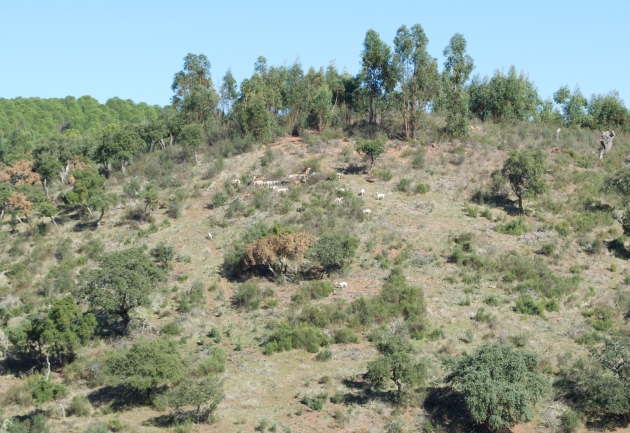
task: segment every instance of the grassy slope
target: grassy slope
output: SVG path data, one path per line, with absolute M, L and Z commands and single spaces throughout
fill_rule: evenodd
M 462 148 L 445 142 L 428 147 L 425 170 L 411 169 L 410 146 L 400 142 L 389 142 L 385 158 L 377 162 L 375 169 L 392 171 L 392 181 L 368 183 L 364 174 L 347 174 L 334 185 L 356 193 L 362 188 L 368 189 L 361 208 L 372 208 L 372 216 L 361 222 L 351 222 L 362 242 L 352 267 L 344 274 L 330 279 L 348 281 L 348 289 L 333 296 L 349 300 L 378 293 L 388 272 L 373 257 L 387 249 L 392 259 L 406 243 L 416 252 L 438 254 L 439 260 L 429 266 L 406 266 L 407 280 L 424 288 L 430 328 L 442 328 L 446 337 L 434 341 L 426 339 L 416 344 L 420 355 L 429 360 L 431 381 L 442 377 L 441 358 L 471 350 L 481 342 L 528 334 L 527 348 L 538 352 L 550 372 L 557 371 L 569 352 L 575 359 L 587 352 L 566 334 L 571 326 L 583 324 L 582 310 L 595 306 L 614 305 L 616 292 L 626 288 L 621 284 L 627 263 L 604 249 L 591 256 L 578 246 L 579 235 L 573 234 L 564 239 L 549 229 L 538 237 L 531 234 L 520 237 L 493 232 L 494 221 L 466 216 L 465 206 L 472 193 L 486 182 L 491 172 L 501 166 L 507 150 L 533 143 L 546 149 L 553 170 L 548 179 L 552 183 L 551 201 L 565 203 L 563 211 L 556 215 L 530 203 L 535 215 L 525 218 L 532 228 L 542 230 L 546 224 L 570 218 L 576 191 L 589 181 L 566 153 L 551 153 L 552 147 L 570 148 L 589 158 L 592 167 L 586 170 L 599 175 L 619 163 L 625 137 L 618 138 L 608 161 L 600 163 L 592 153 L 592 132 L 575 133 L 557 145 L 549 140 L 553 131 L 534 126 L 505 129 L 485 124 L 475 131 L 462 154 Z M 350 142 L 319 143 L 311 137 L 309 146 L 300 139 L 285 139 L 271 146 L 276 157 L 267 170 L 258 165 L 265 149 L 225 160 L 226 168 L 215 180 L 214 189 L 192 188 L 211 183 L 200 178 L 212 161 L 210 155 L 203 155 L 198 164 L 179 174 L 186 190 L 191 193 L 180 218 L 171 220 L 172 226 L 138 239 L 134 224 L 125 219 L 125 210 L 111 211 L 96 231 L 74 232 L 72 221 L 61 226 L 61 235 L 52 231 L 44 238 L 31 242 L 27 249 L 67 236 L 73 237 L 73 249 L 90 236 L 99 236 L 110 250 L 147 243 L 150 247 L 163 240 L 174 245 L 179 255 L 190 255 L 191 263 L 175 263 L 169 286 L 189 287 L 191 281 L 219 282 L 219 291 L 209 294 L 206 311 L 196 310 L 180 318 L 185 335 L 191 335 L 184 346 L 195 356 L 203 356 L 195 344 L 214 326 L 231 333 L 219 343 L 228 354 L 225 387 L 226 397 L 217 410 L 217 424 L 199 427 L 198 431 L 252 431 L 263 418 L 294 431 L 339 431 L 332 414 L 336 408 L 348 414 L 346 428 L 350 431 L 381 431 L 392 418 L 402 418 L 410 428 L 416 425 L 423 410 L 411 405 L 394 416 L 390 405 L 377 401 L 363 401 L 351 380 L 365 371 L 366 364 L 376 353 L 364 334 L 359 345 L 332 345 L 333 359 L 327 362 L 314 361 L 314 355 L 301 350 L 266 356 L 261 353 L 258 342 L 269 319 L 281 320 L 286 314 L 296 284 L 277 285 L 261 280 L 261 286 L 275 288 L 280 304 L 273 309 L 238 314 L 228 304 L 235 284 L 218 276 L 224 252 L 252 222 L 292 221 L 299 214 L 273 215 L 271 211 L 256 212 L 250 217 L 239 217 L 219 226 L 224 209 L 209 210 L 207 206 L 213 192 L 234 178 L 282 169 L 285 174 L 295 172 L 305 158 L 320 158 L 323 172 L 363 165 L 362 157 L 342 149 Z M 558 275 L 570 276 L 569 268 L 577 264 L 589 265 L 576 292 L 561 299 L 561 311 L 548 313 L 546 319 L 513 313 L 515 295 L 496 273 L 483 273 L 480 284 L 465 284 L 462 280 L 469 272 L 445 260 L 453 247 L 451 236 L 465 231 L 473 233 L 475 250 L 488 259 L 509 251 L 533 255 L 545 241 L 558 243 L 559 257 L 544 259 Z M 146 327 L 149 334 L 177 316 L 173 292 L 161 295 L 152 311 L 138 312 L 153 327 Z M 102 420 L 117 417 L 142 431 L 159 430 L 142 424 L 163 414 L 147 407 L 134 407 L 116 414 L 101 415 Z M 314 395 L 322 391 L 347 393 L 349 405 L 326 404 L 321 412 L 313 412 L 300 403 L 296 395 Z M 401 177 L 430 184 L 432 191 L 421 196 L 394 191 Z M 90 420 L 71 418 L 64 422 L 54 415 L 52 431 L 83 431 Z M 602 224 L 586 236 L 614 239 L 620 232 L 620 226 Z M 121 343 L 105 340 L 81 351 L 81 357 L 102 356 L 109 345 Z M 494 316 L 490 323 L 481 323 L 470 319 L 482 306 Z M 8 374 L 0 379 L 0 394 L 21 381 Z M 70 385 L 68 401 L 74 393 L 92 393 L 80 380 Z M 493 218 L 510 221 L 513 217 L 502 208 L 490 208 Z M 147 162 L 143 159 L 127 169 L 130 176 L 141 172 Z M 253 186 L 243 186 L 238 194 L 251 203 Z M 482 301 L 492 293 L 503 302 L 490 308 Z M 33 408 L 5 407 L 5 415 L 25 413 Z M 166 217 L 164 208 L 153 212 L 158 226 Z M 37 268 L 44 270 L 55 264 L 51 256 Z M 302 187 L 301 200 L 309 198 L 313 187 Z M 107 182 L 116 192 L 121 188 L 114 177 Z M 385 193 L 385 201 L 375 201 L 376 192 Z M 615 310 L 616 324 L 622 324 L 621 311 Z M 14 261 L 4 247 L 3 260 Z M 377 241 L 368 252 L 366 245 L 372 238 Z M 328 383 L 317 383 L 324 376 L 330 376 Z M 214 235 L 211 241 L 204 237 L 209 231 Z M 239 341 L 244 350 L 233 351 Z M 595 287 L 595 297 L 589 293 L 589 286 Z M 547 401 L 540 404 L 539 410 L 551 404 Z M 0 285 L 8 284 L 3 274 Z

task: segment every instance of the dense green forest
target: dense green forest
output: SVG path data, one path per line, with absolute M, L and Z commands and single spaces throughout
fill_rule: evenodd
M 563 85 L 549 98 L 539 94 L 532 79 L 514 67 L 483 77 L 477 74 L 463 34 L 455 34 L 443 51 L 443 65 L 430 55 L 428 36 L 419 25 L 400 27 L 391 46 L 370 29 L 360 50 L 361 71 L 355 75 L 329 67 L 272 66 L 259 56 L 252 75 L 238 84 L 229 70 L 218 84 L 211 81 L 211 62 L 204 54 L 188 54 L 172 81 L 172 103 L 164 108 L 112 97 L 104 105 L 90 97 L 0 99 L 0 433 L 84 432 L 302 431 L 305 424 L 319 431 L 503 431 L 521 423 L 526 429 L 573 432 L 627 427 L 630 410 L 630 266 L 630 169 L 626 164 L 630 115 L 616 91 L 588 97 Z M 598 158 L 603 130 L 615 131 L 602 158 Z

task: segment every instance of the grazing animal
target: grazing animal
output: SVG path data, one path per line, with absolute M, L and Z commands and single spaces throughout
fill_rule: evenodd
M 231 182 L 236 185 L 240 185 L 241 183 L 241 181 L 239 179 L 235 179 Z
M 290 190 L 287 188 L 276 188 L 275 191 L 276 193 L 281 194 L 288 192 Z
M 362 188 L 359 193 L 358 195 L 362 196 L 364 195 L 366 191 L 365 188 Z
M 343 197 L 337 197 L 339 198 L 335 198 L 334 203 L 335 204 L 341 204 L 343 199 Z
M 206 239 L 211 240 L 213 239 L 213 235 L 210 233 L 208 233 L 206 237 Z
M 340 179 L 344 176 L 342 173 L 337 173 L 337 178 Z
M 600 160 L 604 159 L 603 158 L 603 153 L 608 153 L 611 149 L 613 144 L 613 140 L 616 135 L 614 131 L 602 131 L 602 134 L 600 140 L 601 149 L 600 150 Z
M 375 199 L 380 200 L 384 200 L 385 194 L 383 193 L 377 193 L 377 198 Z
M 336 282 L 332 284 L 339 289 L 343 288 L 347 288 L 347 282 Z
M 254 182 L 253 183 L 255 187 L 262 187 L 264 183 L 262 180 L 254 180 Z
M 365 209 L 361 211 L 365 214 L 370 214 L 372 213 L 371 209 Z

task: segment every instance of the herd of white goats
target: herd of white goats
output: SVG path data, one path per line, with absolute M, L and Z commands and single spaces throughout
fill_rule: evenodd
M 310 172 L 310 167 L 304 173 L 287 175 L 287 180 L 279 181 L 281 180 L 265 180 L 254 178 L 251 183 L 254 187 L 263 188 L 272 188 L 276 194 L 283 194 L 289 191 L 289 187 L 277 187 L 282 184 L 293 183 L 297 184 L 302 183 L 306 183 L 308 176 L 316 174 Z M 382 193 L 376 193 L 376 200 L 384 200 L 386 194 Z M 342 204 L 343 201 L 343 197 L 339 197 L 334 200 L 333 204 L 338 205 Z M 371 209 L 363 209 L 362 213 L 369 215 L 372 213 Z M 241 181 L 239 179 L 235 179 L 231 182 L 235 185 L 240 185 Z M 362 188 L 358 194 L 361 196 L 365 195 L 366 189 Z M 337 178 L 339 179 L 343 178 L 343 174 L 337 172 Z M 345 192 L 345 188 L 337 188 L 338 191 Z
M 287 175 L 287 180 L 280 181 L 278 180 L 269 181 L 255 178 L 250 182 L 254 187 L 261 188 L 272 188 L 276 194 L 283 194 L 289 191 L 289 187 L 277 187 L 282 184 L 293 183 L 297 184 L 302 183 L 306 183 L 308 176 L 316 174 L 311 172 L 309 167 L 304 173 Z M 336 282 L 332 284 L 339 290 L 347 288 L 347 282 Z M 343 197 L 337 197 L 332 204 L 339 205 L 343 203 Z M 384 200 L 386 194 L 382 193 L 376 193 L 376 200 Z M 372 211 L 371 209 L 362 209 L 363 214 L 371 215 Z M 241 180 L 237 179 L 232 180 L 232 184 L 237 185 L 241 185 Z M 357 195 L 364 196 L 366 192 L 366 188 L 362 188 Z M 212 233 L 208 233 L 206 237 L 209 240 L 213 239 Z M 344 175 L 337 172 L 337 178 L 341 179 Z M 338 191 L 345 192 L 345 188 L 337 188 Z

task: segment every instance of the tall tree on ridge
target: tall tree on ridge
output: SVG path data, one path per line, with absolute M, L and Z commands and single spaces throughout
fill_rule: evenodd
M 364 87 L 367 92 L 369 103 L 368 111 L 369 117 L 369 122 L 372 126 L 377 124 L 377 113 L 384 98 L 384 96 L 392 90 L 395 84 L 394 76 L 391 61 L 391 48 L 381 40 L 379 35 L 375 30 L 371 29 L 366 34 L 365 39 L 363 44 L 361 80 Z
M 446 57 L 444 75 L 449 87 L 446 97 L 447 101 L 447 108 L 446 131 L 449 135 L 464 138 L 468 137 L 468 95 L 464 86 L 470 75 L 474 67 L 474 63 L 472 57 L 466 53 L 466 48 L 467 42 L 462 34 L 456 33 L 451 39 L 443 54 Z

